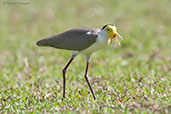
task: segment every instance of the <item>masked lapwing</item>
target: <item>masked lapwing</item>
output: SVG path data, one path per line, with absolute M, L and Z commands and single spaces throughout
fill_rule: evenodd
M 82 54 L 86 56 L 87 63 L 84 77 L 87 82 L 88 85 L 95 100 L 96 98 L 90 83 L 88 79 L 88 72 L 90 60 L 90 55 L 91 57 L 92 53 L 98 50 L 103 48 L 109 44 L 111 44 L 113 39 L 114 39 L 115 43 L 118 43 L 120 46 L 120 44 L 117 38 L 116 38 L 117 36 L 122 39 L 122 37 L 118 34 L 115 26 L 110 24 L 104 25 L 102 29 L 94 28 L 90 28 L 84 27 L 71 29 L 59 34 L 46 38 L 41 40 L 36 43 L 39 46 L 48 46 L 53 47 L 59 49 L 69 50 L 72 51 L 72 56 L 69 61 L 66 65 L 62 71 L 63 77 L 63 96 L 65 99 L 65 77 L 67 69 L 73 60 L 78 54 Z

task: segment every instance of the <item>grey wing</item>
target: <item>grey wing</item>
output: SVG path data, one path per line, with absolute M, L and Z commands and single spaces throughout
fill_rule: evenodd
M 93 44 L 96 40 L 98 36 L 97 34 L 99 30 L 100 29 L 94 28 L 78 28 L 74 29 L 71 29 L 67 31 L 60 34 L 58 34 L 54 36 L 41 40 L 37 42 L 37 45 L 42 46 L 49 46 L 61 49 L 72 50 L 79 50 L 77 51 L 83 50 L 87 48 Z

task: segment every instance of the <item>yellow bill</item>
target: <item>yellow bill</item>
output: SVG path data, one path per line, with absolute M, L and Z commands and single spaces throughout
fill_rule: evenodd
M 116 37 L 118 36 L 120 39 L 124 39 L 116 32 L 114 34 L 113 40 L 114 38 L 115 44 L 119 44 L 120 46 L 120 43 L 118 39 Z

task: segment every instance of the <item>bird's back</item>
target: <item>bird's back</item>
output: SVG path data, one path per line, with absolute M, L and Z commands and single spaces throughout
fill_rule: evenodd
M 73 50 L 77 50 L 80 51 L 85 49 L 92 45 L 96 40 L 98 36 L 97 34 L 99 30 L 100 29 L 95 28 L 91 28 L 81 27 L 83 28 L 79 28 L 71 29 L 67 31 L 53 36 L 48 38 L 46 38 L 37 42 L 37 45 L 40 46 L 49 46 L 61 49 Z

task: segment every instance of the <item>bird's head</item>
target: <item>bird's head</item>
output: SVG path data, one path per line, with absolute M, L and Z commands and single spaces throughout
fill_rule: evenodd
M 104 26 L 103 26 L 102 30 L 105 30 L 107 32 L 109 39 L 109 43 L 111 44 L 112 43 L 112 39 L 114 39 L 116 45 L 117 42 L 120 46 L 120 43 L 116 37 L 118 37 L 122 39 L 124 39 L 117 33 L 117 29 L 114 25 L 108 24 Z

